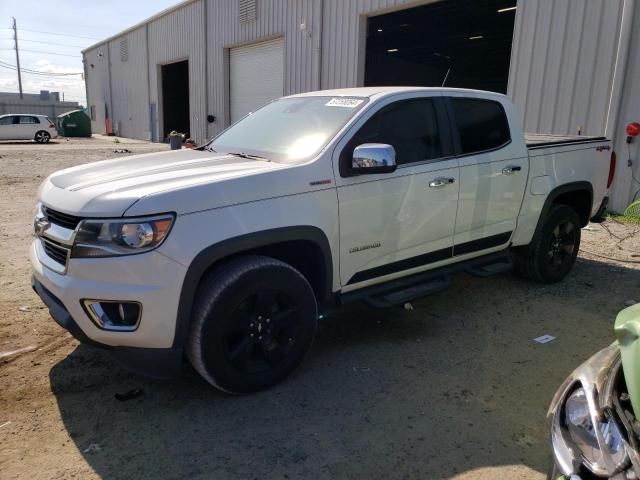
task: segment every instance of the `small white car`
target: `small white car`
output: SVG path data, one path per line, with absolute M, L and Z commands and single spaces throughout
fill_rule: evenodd
M 57 138 L 58 134 L 54 123 L 46 115 L 24 114 L 7 114 L 0 116 L 0 140 L 33 140 L 40 144 L 48 143 L 51 138 Z

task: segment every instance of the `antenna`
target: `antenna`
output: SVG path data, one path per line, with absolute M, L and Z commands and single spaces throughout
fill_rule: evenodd
M 441 87 L 444 87 L 445 85 L 451 70 L 451 67 L 449 67 L 446 73 L 442 83 Z

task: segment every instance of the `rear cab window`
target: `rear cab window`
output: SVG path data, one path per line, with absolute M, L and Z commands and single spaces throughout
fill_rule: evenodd
M 470 98 L 451 97 L 450 102 L 459 139 L 461 155 L 466 155 L 499 149 L 511 142 L 510 130 L 506 113 L 500 103 L 493 100 Z

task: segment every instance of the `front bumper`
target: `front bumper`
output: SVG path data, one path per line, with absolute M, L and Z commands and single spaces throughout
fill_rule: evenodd
M 36 238 L 31 246 L 30 254 L 33 270 L 32 286 L 47 306 L 54 320 L 81 342 L 108 349 L 118 361 L 130 369 L 149 376 L 160 378 L 174 377 L 179 371 L 182 360 L 182 345 L 174 345 L 178 304 L 186 270 L 182 265 L 155 251 L 133 256 L 87 259 L 71 259 L 65 275 L 46 266 L 49 260 L 40 240 Z M 83 308 L 81 302 L 85 299 L 108 301 L 136 301 L 143 305 L 141 321 L 136 330 L 126 332 L 103 329 L 94 323 Z
M 146 376 L 162 379 L 174 378 L 180 375 L 183 353 L 181 348 L 169 348 L 165 349 L 125 347 L 105 345 L 95 341 L 88 337 L 76 322 L 60 300 L 42 285 L 36 278 L 32 276 L 32 287 L 49 310 L 51 317 L 62 327 L 68 331 L 71 335 L 82 343 L 105 349 L 109 352 L 116 361 L 130 370 Z

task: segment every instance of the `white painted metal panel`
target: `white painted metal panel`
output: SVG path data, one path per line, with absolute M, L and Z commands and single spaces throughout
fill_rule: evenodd
M 159 114 L 155 127 L 160 139 L 168 133 L 162 131 L 163 120 L 162 113 L 162 90 L 160 74 L 161 65 L 183 60 L 189 60 L 189 76 L 190 134 L 198 142 L 204 142 L 207 137 L 206 128 L 206 119 L 207 89 L 206 74 L 205 13 L 204 0 L 187 3 L 181 7 L 153 20 L 148 26 L 149 72 L 149 103 L 156 103 Z M 149 121 L 149 108 L 147 105 L 145 121 Z
M 604 133 L 615 64 L 615 55 L 619 42 L 619 30 L 624 0 L 597 1 L 571 0 L 560 2 L 549 0 L 520 0 L 517 8 L 508 94 L 513 100 L 520 113 L 526 131 L 562 134 L 573 134 L 600 135 Z
M 230 114 L 231 122 L 235 122 L 251 112 L 272 100 L 281 97 L 284 92 L 284 43 L 282 39 L 272 40 L 230 49 L 229 56 L 230 84 Z
M 150 130 L 148 118 L 147 77 L 146 67 L 147 63 L 146 46 L 146 27 L 131 31 L 119 38 L 109 42 L 109 52 L 111 67 L 111 88 L 113 99 L 111 118 L 112 129 L 118 136 L 150 140 Z M 126 52 L 123 52 L 123 45 L 126 45 Z
M 209 135 L 215 135 L 226 127 L 230 122 L 229 99 L 229 51 L 235 47 L 281 37 L 284 42 L 284 71 L 283 94 L 287 95 L 312 90 L 319 88 L 318 76 L 319 72 L 321 0 L 261 0 L 257 2 L 256 20 L 240 24 L 239 17 L 238 2 L 225 0 L 207 0 L 207 55 L 209 86 L 209 112 L 216 117 L 216 121 L 209 125 Z
M 85 51 L 83 57 L 85 72 L 85 82 L 86 86 L 88 107 L 95 106 L 95 120 L 91 120 L 92 132 L 105 134 L 105 114 L 107 109 L 111 112 L 110 75 L 109 71 L 108 50 L 108 44 L 103 44 L 95 47 L 90 50 Z

